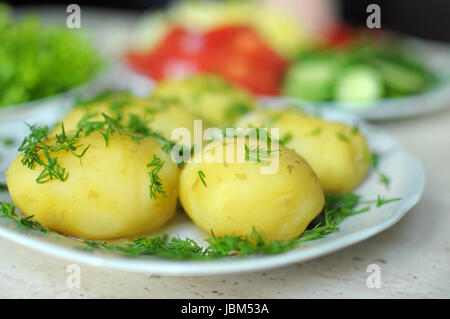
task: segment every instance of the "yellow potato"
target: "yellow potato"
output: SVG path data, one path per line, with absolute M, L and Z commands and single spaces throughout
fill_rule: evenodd
M 234 147 L 236 155 L 237 146 L 233 144 L 234 138 L 228 138 L 210 143 L 194 155 L 193 161 L 183 168 L 180 179 L 180 200 L 185 211 L 197 225 L 208 232 L 213 231 L 216 236 L 235 235 L 245 236 L 251 234 L 253 226 L 262 235 L 265 240 L 286 240 L 301 235 L 309 224 L 322 210 L 324 203 L 324 195 L 319 182 L 312 170 L 301 156 L 281 145 L 278 152 L 273 152 L 272 157 L 263 163 L 251 161 L 237 162 L 235 156 L 234 160 L 226 160 L 226 151 L 227 145 Z M 278 155 L 278 169 L 272 174 L 262 174 L 261 169 L 270 167 L 276 159 Z M 247 145 L 251 139 L 247 139 L 240 137 L 235 140 L 244 139 Z M 203 179 L 207 186 L 203 184 L 200 174 L 204 174 Z
M 80 144 L 84 145 L 76 151 L 78 155 L 87 145 L 91 145 L 81 160 L 69 152 L 63 151 L 52 153 L 52 157 L 57 157 L 59 165 L 67 170 L 69 175 L 66 181 L 54 180 L 43 183 L 35 182 L 42 170 L 42 166 L 36 166 L 33 170 L 21 164 L 22 154 L 15 158 L 6 174 L 8 188 L 13 201 L 26 217 L 34 214 L 34 219 L 51 229 L 64 234 L 80 238 L 102 240 L 129 236 L 151 231 L 165 224 L 175 213 L 178 195 L 179 169 L 172 161 L 169 155 L 161 151 L 161 142 L 154 138 L 146 138 L 137 143 L 129 137 L 115 133 L 110 137 L 108 148 L 103 137 L 98 131 L 80 139 Z M 164 163 L 159 175 L 167 198 L 160 194 L 156 199 L 150 199 L 150 178 L 148 174 L 153 168 L 146 165 L 152 161 L 153 155 L 158 156 Z M 55 145 L 55 138 L 47 140 L 47 145 Z
M 343 124 L 324 120 L 314 117 L 310 117 L 292 109 L 284 110 L 261 110 L 245 116 L 240 119 L 237 124 L 238 127 L 274 127 L 280 129 L 280 139 L 287 138 L 286 146 L 301 155 L 313 169 L 320 181 L 325 193 L 346 193 L 356 188 L 367 174 L 370 162 L 370 151 L 364 136 L 357 130 Z
M 179 106 L 176 100 L 151 98 L 147 99 L 139 98 L 126 93 L 116 93 L 106 95 L 95 100 L 90 103 L 81 104 L 73 108 L 71 112 L 62 120 L 66 131 L 76 130 L 78 122 L 87 114 L 94 115 L 89 121 L 100 121 L 104 120 L 103 113 L 113 118 L 122 117 L 120 121 L 122 125 L 127 125 L 130 120 L 130 116 L 136 115 L 148 125 L 151 129 L 160 134 L 166 139 L 171 140 L 172 131 L 176 128 L 184 128 L 188 129 L 191 135 L 191 142 L 193 138 L 194 126 L 194 116 L 190 114 L 187 110 Z M 50 135 L 55 135 L 60 129 L 61 124 L 58 124 Z
M 197 118 L 206 121 L 206 126 L 221 127 L 233 122 L 240 116 L 255 108 L 255 102 L 253 97 L 248 93 L 242 89 L 233 86 L 218 76 L 214 75 L 197 75 L 186 78 L 166 81 L 160 83 L 156 86 L 153 97 L 160 98 L 178 99 L 180 105 L 193 114 Z

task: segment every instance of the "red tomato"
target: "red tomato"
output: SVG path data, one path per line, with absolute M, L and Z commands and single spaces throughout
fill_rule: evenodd
M 340 47 L 348 45 L 352 40 L 354 38 L 354 34 L 353 29 L 347 26 L 343 25 L 335 25 L 331 27 L 324 30 L 322 34 L 325 42 L 325 46 L 334 47 Z
M 150 53 L 128 53 L 127 59 L 134 69 L 157 80 L 161 80 L 168 77 L 184 75 L 199 72 L 207 72 L 219 74 L 231 82 L 243 87 L 256 94 L 274 95 L 278 94 L 282 75 L 287 67 L 287 61 L 266 45 L 257 33 L 249 27 L 232 25 L 214 29 L 204 34 L 197 34 L 178 28 L 173 29 L 161 43 Z
M 203 60 L 209 71 L 220 74 L 231 82 L 246 88 L 252 92 L 258 94 L 264 94 L 269 95 L 278 94 L 282 75 L 287 67 L 287 62 L 270 48 L 263 41 L 255 31 L 249 27 L 232 25 L 218 28 L 211 31 L 205 35 L 206 41 L 206 47 Z
M 139 72 L 154 78 L 158 81 L 168 77 L 180 76 L 197 72 L 202 69 L 202 65 L 199 54 L 204 48 L 204 40 L 203 35 L 189 32 L 181 28 L 175 28 L 165 38 L 153 51 L 144 53 L 130 52 L 126 57 L 131 66 Z

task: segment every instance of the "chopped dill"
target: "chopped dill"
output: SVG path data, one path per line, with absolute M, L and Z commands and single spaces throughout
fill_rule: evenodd
M 0 137 L 0 144 L 4 145 L 5 146 L 10 146 L 14 144 L 14 140 L 13 138 L 5 137 Z
M 367 204 L 371 204 L 375 203 L 376 205 L 376 207 L 380 207 L 384 205 L 392 202 L 401 200 L 401 198 L 385 199 L 379 195 L 378 195 L 376 200 L 371 200 L 363 202 Z
M 371 207 L 367 206 L 357 210 L 355 209 L 360 203 L 360 196 L 352 193 L 337 195 L 326 195 L 324 208 L 321 214 L 315 218 L 304 233 L 300 236 L 300 242 L 304 242 L 316 239 L 322 238 L 326 235 L 330 234 L 339 230 L 339 225 L 345 218 L 368 211 Z
M 242 103 L 236 102 L 226 108 L 225 113 L 225 118 L 230 122 L 243 115 L 249 112 L 250 110 L 249 106 Z
M 203 171 L 201 170 L 199 170 L 198 173 L 199 177 L 204 185 L 206 189 L 207 185 L 204 178 L 205 178 L 205 175 Z
M 280 146 L 281 145 L 284 145 L 290 141 L 293 137 L 294 136 L 290 133 L 286 133 L 279 141 Z
M 152 199 L 156 199 L 158 198 L 158 194 L 160 194 L 167 198 L 168 197 L 164 190 L 163 189 L 162 182 L 158 174 L 165 163 L 157 156 L 153 154 L 153 160 L 148 165 L 147 163 L 147 167 L 154 167 L 148 174 L 150 178 L 150 198 Z
M 266 163 L 273 157 L 272 152 L 276 152 L 280 150 L 275 150 L 267 149 L 261 146 L 254 146 L 250 147 L 244 144 L 245 148 L 245 160 L 249 162 Z
M 92 120 L 99 114 L 93 114 L 85 114 L 79 122 L 77 126 L 79 130 L 78 134 L 84 133 L 85 136 L 89 136 L 93 131 L 100 131 L 105 140 L 106 147 L 108 146 L 110 137 L 116 132 L 123 135 L 128 136 L 138 143 L 143 139 L 149 137 L 154 137 L 163 142 L 162 150 L 168 153 L 171 151 L 175 144 L 173 141 L 168 140 L 158 133 L 152 130 L 148 123 L 135 114 L 130 114 L 129 119 L 126 125 L 122 125 L 117 118 L 113 118 L 102 112 L 103 120 L 99 121 Z M 122 115 L 118 115 L 118 118 L 122 118 Z
M 8 218 L 13 221 L 19 225 L 23 228 L 29 230 L 35 230 L 40 232 L 47 233 L 51 232 L 50 230 L 42 225 L 38 222 L 31 220 L 35 216 L 21 217 L 15 212 L 15 207 L 12 203 L 0 202 L 0 217 Z
M 209 245 L 205 248 L 190 238 L 181 239 L 177 237 L 171 238 L 167 235 L 138 238 L 130 243 L 118 245 L 112 245 L 102 241 L 83 240 L 89 250 L 103 250 L 115 251 L 128 257 L 147 256 L 152 256 L 171 259 L 188 260 L 204 260 L 235 256 L 246 256 L 258 254 L 267 255 L 279 254 L 287 251 L 302 243 L 324 237 L 339 230 L 340 223 L 348 217 L 367 212 L 373 203 L 378 207 L 401 199 L 399 198 L 385 199 L 378 195 L 377 200 L 361 201 L 359 195 L 350 193 L 338 195 L 326 195 L 324 209 L 310 224 L 305 232 L 300 236 L 287 241 L 265 241 L 259 232 L 253 227 L 251 234 L 247 236 L 231 236 L 216 237 L 212 230 L 211 237 L 206 240 Z M 13 204 L 0 202 L 0 217 L 6 217 L 21 225 L 29 230 L 34 230 L 46 233 L 51 231 L 37 222 L 31 220 L 32 216 L 23 219 L 17 215 Z M 162 162 L 155 158 L 152 162 L 158 167 Z M 365 204 L 360 208 L 356 208 L 362 204 Z
M 339 132 L 338 134 L 337 132 L 337 137 L 342 141 L 348 143 L 350 142 L 350 140 L 343 132 Z
M 380 176 L 380 181 L 384 186 L 385 184 L 386 189 L 388 187 L 390 183 L 390 179 L 383 173 L 380 173 L 379 178 Z
M 45 183 L 54 180 L 66 181 L 69 175 L 65 168 L 61 167 L 57 157 L 52 157 L 52 154 L 62 151 L 70 152 L 75 156 L 81 159 L 89 148 L 88 146 L 78 154 L 75 152 L 84 145 L 79 144 L 79 138 L 78 133 L 74 135 L 67 135 L 64 129 L 64 125 L 61 126 L 61 133 L 56 135 L 56 142 L 54 146 L 49 145 L 45 143 L 48 132 L 48 127 L 39 127 L 27 124 L 31 131 L 29 135 L 25 137 L 21 145 L 18 150 L 23 153 L 23 157 L 21 163 L 31 169 L 33 169 L 37 166 L 44 168 L 36 180 L 37 183 Z
M 322 127 L 318 126 L 320 127 L 318 127 L 307 134 L 309 136 L 314 136 L 319 135 L 322 131 Z
M 368 162 L 369 164 L 378 175 L 379 179 L 379 182 L 384 185 L 386 189 L 388 188 L 390 184 L 390 180 L 388 176 L 387 176 L 379 170 L 379 166 L 380 154 L 374 153 L 373 153 L 369 156 L 368 157 Z

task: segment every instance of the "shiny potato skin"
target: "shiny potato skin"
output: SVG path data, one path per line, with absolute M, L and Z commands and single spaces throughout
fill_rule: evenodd
M 240 88 L 233 86 L 217 75 L 207 74 L 200 74 L 181 79 L 173 79 L 160 82 L 155 88 L 154 97 L 157 98 L 176 99 L 181 107 L 187 110 L 197 118 L 205 121 L 205 127 L 223 127 L 232 123 L 240 116 L 250 111 L 255 108 L 255 102 L 254 98 L 251 94 Z
M 136 97 L 126 93 L 112 93 L 105 98 L 95 101 L 75 106 L 66 116 L 61 123 L 56 126 L 51 135 L 55 135 L 60 129 L 62 122 L 66 131 L 76 130 L 79 122 L 85 115 L 95 115 L 88 120 L 93 121 L 100 121 L 104 120 L 102 113 L 116 119 L 120 112 L 121 119 L 120 122 L 123 126 L 128 124 L 132 115 L 136 115 L 153 130 L 161 135 L 168 140 L 172 140 L 172 131 L 176 128 L 186 128 L 193 138 L 195 116 L 183 108 L 174 100 L 169 99 L 143 98 Z
M 100 132 L 96 132 L 87 137 L 81 138 L 80 143 L 89 148 L 80 160 L 69 152 L 61 151 L 53 155 L 58 157 L 58 163 L 70 173 L 65 182 L 54 180 L 41 184 L 35 181 L 42 169 L 39 165 L 33 170 L 21 164 L 22 154 L 14 159 L 6 174 L 8 188 L 14 203 L 26 217 L 34 215 L 33 219 L 47 227 L 63 234 L 79 238 L 103 240 L 131 236 L 154 230 L 168 222 L 175 213 L 178 195 L 179 169 L 170 159 L 170 155 L 161 151 L 161 142 L 153 138 L 146 138 L 137 143 L 126 136 L 114 134 L 110 137 L 108 148 Z M 156 199 L 151 199 L 149 195 L 150 180 L 148 173 L 151 169 L 146 166 L 152 160 L 154 153 L 165 162 L 159 174 L 168 199 L 161 195 Z M 56 141 L 51 139 L 46 142 L 50 145 Z
M 237 123 L 237 127 L 248 127 L 249 125 L 257 127 L 276 127 L 280 129 L 280 136 L 282 140 L 288 133 L 291 137 L 285 145 L 302 156 L 312 168 L 318 177 L 325 192 L 332 194 L 340 194 L 352 191 L 359 185 L 366 175 L 369 169 L 371 153 L 365 138 L 358 130 L 343 124 L 305 115 L 295 109 L 286 109 L 282 110 L 260 110 L 242 117 Z
M 200 151 L 194 155 L 194 161 L 183 168 L 180 179 L 180 200 L 185 211 L 196 224 L 207 232 L 213 231 L 216 236 L 235 235 L 246 236 L 251 234 L 253 227 L 262 235 L 265 240 L 287 240 L 302 234 L 312 219 L 320 213 L 324 204 L 324 195 L 319 182 L 312 170 L 300 155 L 280 145 L 279 158 L 279 168 L 275 174 L 261 174 L 261 166 L 269 164 L 256 162 L 232 163 L 207 163 L 204 157 L 202 162 L 195 164 L 195 157 L 199 156 Z M 232 143 L 233 139 L 228 138 L 223 140 L 215 141 L 210 146 L 225 148 L 227 144 Z M 199 170 L 205 173 L 206 187 L 199 177 Z M 204 156 L 208 151 L 206 147 L 201 152 Z

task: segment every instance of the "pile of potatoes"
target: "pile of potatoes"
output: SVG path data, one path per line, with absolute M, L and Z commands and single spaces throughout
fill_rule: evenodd
M 87 115 L 92 120 L 100 120 L 103 113 L 125 124 L 136 115 L 168 141 L 174 128 L 184 127 L 194 136 L 194 120 L 201 119 L 209 127 L 223 128 L 232 123 L 234 127 L 246 128 L 253 127 L 278 128 L 286 143 L 278 145 L 273 155 L 262 161 L 236 161 L 237 145 L 256 145 L 269 150 L 268 142 L 254 137 L 239 136 L 225 137 L 211 141 L 195 151 L 190 162 L 180 165 L 175 164 L 170 154 L 162 149 L 163 143 L 158 137 L 146 137 L 137 141 L 120 132 L 113 133 L 106 144 L 103 131 L 95 131 L 87 136 L 80 135 L 79 144 L 89 148 L 81 159 L 63 150 L 54 155 L 69 174 L 66 181 L 54 180 L 44 183 L 35 182 L 41 170 L 39 166 L 32 169 L 22 164 L 23 153 L 15 159 L 7 172 L 7 185 L 14 203 L 27 216 L 31 216 L 42 224 L 58 232 L 79 238 L 104 240 L 145 234 L 163 226 L 174 216 L 179 202 L 186 213 L 199 227 L 218 236 L 233 235 L 247 236 L 255 229 L 267 240 L 287 240 L 302 234 L 310 222 L 323 210 L 325 193 L 344 193 L 352 191 L 363 180 L 369 168 L 370 151 L 363 135 L 357 130 L 348 126 L 308 116 L 294 109 L 276 110 L 257 109 L 255 99 L 245 92 L 232 86 L 216 76 L 206 75 L 161 83 L 150 98 L 139 98 L 127 93 L 111 93 L 78 105 L 50 132 L 45 143 L 52 146 L 58 143 L 57 136 L 64 129 L 69 134 L 77 131 L 80 120 Z M 158 173 L 164 193 L 154 199 L 149 196 L 150 181 L 148 165 L 156 155 L 164 163 Z M 278 168 L 274 174 L 262 174 L 261 169 L 272 165 L 274 160 Z M 228 147 L 236 151 L 231 159 L 226 151 Z

